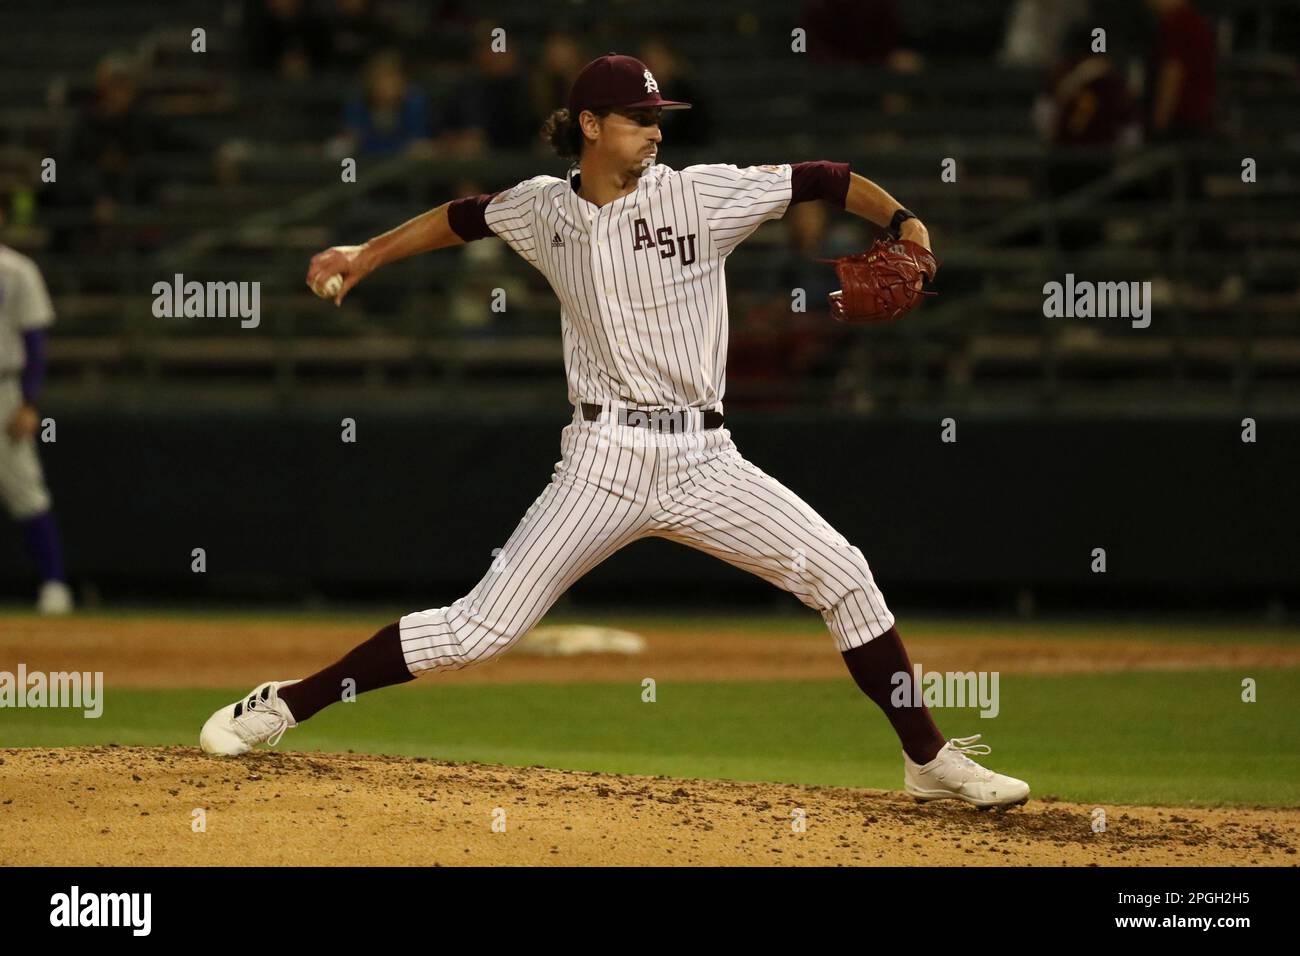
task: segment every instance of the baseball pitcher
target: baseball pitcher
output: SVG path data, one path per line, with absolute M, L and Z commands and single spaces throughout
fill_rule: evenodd
M 260 743 L 276 744 L 284 732 L 339 699 L 345 678 L 360 692 L 411 680 L 422 673 L 478 664 L 508 650 L 586 572 L 630 542 L 652 535 L 683 543 L 760 576 L 820 612 L 858 687 L 883 710 L 902 742 L 905 789 L 919 800 L 954 798 L 985 808 L 1025 803 L 1030 789 L 1023 781 L 989 771 L 969 758 L 989 751 L 973 737 L 945 740 L 924 705 L 892 705 L 893 676 L 913 669 L 865 556 L 792 491 L 741 456 L 724 423 L 728 321 L 725 260 L 761 223 L 781 217 L 791 204 L 822 199 L 892 231 L 892 246 L 840 272 L 855 278 L 831 304 L 845 322 L 891 317 L 912 303 L 936 268 L 925 226 L 885 192 L 841 163 L 821 161 L 747 167 L 709 163 L 677 170 L 657 162 L 661 111 L 689 108 L 690 104 L 664 99 L 650 70 L 633 57 L 610 54 L 587 64 L 572 86 L 566 107 L 553 113 L 543 131 L 560 156 L 574 160 L 566 179 L 541 175 L 498 192 L 448 202 L 362 245 L 332 248 L 312 257 L 306 283 L 339 306 L 353 287 L 376 269 L 409 256 L 494 236 L 503 240 L 546 277 L 558 299 L 572 421 L 561 431 L 561 456 L 550 482 L 530 507 L 481 581 L 466 595 L 445 606 L 407 614 L 322 671 L 299 681 L 270 681 L 213 715 L 201 729 L 201 744 L 210 754 L 241 754 Z

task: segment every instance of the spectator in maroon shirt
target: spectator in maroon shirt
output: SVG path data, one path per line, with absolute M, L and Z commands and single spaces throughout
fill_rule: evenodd
M 1212 129 L 1216 76 L 1216 52 L 1214 35 L 1209 22 L 1186 0 L 1146 0 L 1148 6 L 1158 17 L 1155 46 L 1148 63 L 1150 105 L 1147 120 L 1150 138 L 1164 140 L 1198 138 L 1209 134 Z
M 853 251 L 844 246 L 844 234 L 829 234 L 828 206 L 822 202 L 804 202 L 791 205 L 783 220 L 793 257 L 783 249 L 767 273 L 771 282 L 751 306 L 736 304 L 728 352 L 727 407 L 773 410 L 790 407 L 808 398 L 811 388 L 830 393 L 832 381 L 845 361 L 853 335 L 849 327 L 830 321 L 826 296 L 840 286 L 833 271 L 818 259 Z M 792 312 L 792 290 L 803 289 L 804 312 Z M 853 232 L 854 242 L 861 242 L 857 232 Z
M 1097 147 L 1118 146 L 1126 141 L 1131 144 L 1136 142 L 1138 113 L 1126 84 L 1109 55 L 1090 52 L 1088 30 L 1072 31 L 1072 50 L 1079 51 L 1063 58 L 1052 68 L 1050 82 L 1051 107 L 1049 137 L 1053 145 L 1061 147 Z
M 853 62 L 867 64 L 882 64 L 898 72 L 911 73 L 921 69 L 922 61 L 917 53 L 903 46 L 903 24 L 898 0 L 805 0 L 800 21 L 806 25 L 809 57 L 817 63 Z
M 801 22 L 806 23 L 809 56 L 816 62 L 881 62 L 901 44 L 902 27 L 896 3 L 891 0 L 805 0 Z

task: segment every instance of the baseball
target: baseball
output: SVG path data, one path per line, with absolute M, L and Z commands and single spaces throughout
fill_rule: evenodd
M 338 274 L 334 274 L 327 279 L 317 288 L 317 293 L 321 298 L 332 299 L 341 291 L 343 283 L 342 275 Z

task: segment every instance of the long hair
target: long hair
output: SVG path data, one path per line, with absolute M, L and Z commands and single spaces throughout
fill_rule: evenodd
M 561 158 L 577 161 L 581 158 L 585 137 L 576 116 L 572 116 L 567 108 L 561 108 L 552 112 L 544 122 L 541 132 L 542 137 L 547 141 Z M 598 117 L 602 119 L 612 111 L 608 108 L 590 111 Z

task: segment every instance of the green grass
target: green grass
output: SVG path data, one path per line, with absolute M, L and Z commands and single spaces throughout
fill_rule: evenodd
M 642 703 L 640 684 L 438 686 L 433 676 L 417 684 L 363 696 L 357 703 L 336 705 L 285 737 L 281 745 L 304 750 L 379 752 L 457 760 L 645 774 L 890 788 L 901 787 L 901 757 L 889 724 L 848 680 L 796 682 L 659 683 L 655 703 Z M 1107 804 L 1223 805 L 1300 806 L 1300 669 L 1242 670 L 1001 677 L 999 717 L 981 720 L 975 710 L 935 710 L 940 727 L 950 736 L 982 733 L 994 749 L 986 764 L 1029 780 L 1036 795 Z M 135 745 L 196 744 L 198 728 L 209 713 L 245 691 L 108 690 L 103 718 L 88 721 L 74 711 L 0 710 L 0 746 L 60 746 L 115 742 Z M 1258 703 L 1240 702 L 1242 676 L 1258 680 Z

